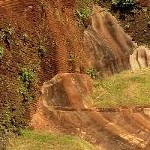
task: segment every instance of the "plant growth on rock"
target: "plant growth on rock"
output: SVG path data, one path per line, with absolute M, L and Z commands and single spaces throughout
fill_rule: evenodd
M 77 16 L 77 20 L 79 24 L 80 25 L 84 25 L 85 20 L 86 20 L 90 17 L 91 11 L 91 10 L 87 5 L 86 7 L 78 9 L 75 11 L 75 15 Z
M 95 79 L 97 75 L 97 72 L 95 68 L 88 68 L 86 71 L 86 72 L 91 78 Z
M 2 30 L 2 36 L 1 37 L 5 43 L 6 43 L 9 48 L 10 48 L 10 46 L 12 41 L 11 37 L 12 39 L 12 35 L 13 31 L 11 26 L 9 24 L 9 26 L 3 29 Z
M 31 84 L 34 80 L 35 82 L 35 74 L 33 72 L 26 68 L 24 68 L 20 71 L 19 76 L 20 74 L 20 79 L 22 83 L 21 87 L 19 91 L 23 96 L 24 100 L 24 101 L 28 101 L 33 98 L 33 95 L 30 94 L 31 86 Z

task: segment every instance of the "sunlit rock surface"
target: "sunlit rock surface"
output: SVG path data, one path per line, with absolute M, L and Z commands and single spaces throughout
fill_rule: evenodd
M 148 47 L 144 46 L 137 46 L 137 48 L 135 48 L 132 55 L 130 55 L 130 62 L 131 68 L 134 72 L 134 70 L 139 70 L 143 68 L 149 67 L 150 65 L 150 49 Z
M 48 132 L 54 131 L 61 132 L 69 134 L 77 135 L 89 141 L 94 144 L 98 145 L 99 149 L 106 150 L 150 150 L 150 112 L 149 108 L 100 108 L 95 108 L 92 104 L 92 97 L 89 96 L 92 91 L 92 82 L 90 78 L 85 75 L 73 74 L 59 74 L 49 81 L 44 83 L 41 90 L 42 92 L 40 99 L 39 98 L 38 108 L 32 119 L 31 126 L 36 130 L 45 130 Z
M 84 43 L 85 49 L 87 56 L 89 65 L 90 65 L 96 68 L 96 69 L 100 74 L 101 75 L 117 73 L 125 69 L 126 69 L 130 68 L 129 61 L 129 56 L 132 51 L 133 45 L 133 44 L 132 40 L 130 36 L 126 34 L 119 24 L 115 17 L 112 16 L 109 12 L 102 8 L 98 6 L 94 6 L 91 18 L 92 20 L 92 26 L 89 27 L 84 33 Z

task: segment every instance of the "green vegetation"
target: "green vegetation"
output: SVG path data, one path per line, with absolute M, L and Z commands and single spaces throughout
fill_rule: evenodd
M 79 24 L 80 25 L 84 25 L 85 20 L 89 18 L 91 13 L 91 11 L 90 7 L 86 6 L 75 10 L 75 14 L 77 18 L 77 20 Z
M 134 5 L 135 4 L 135 0 L 112 0 L 112 4 L 115 5 L 117 5 L 119 7 L 128 7 L 130 5 Z
M 34 72 L 29 70 L 30 69 L 24 68 L 20 71 L 20 73 L 19 74 L 21 82 L 22 82 L 21 89 L 20 87 L 19 91 L 23 96 L 24 100 L 27 101 L 33 98 L 34 98 L 34 96 L 30 94 L 31 87 L 31 83 L 36 80 L 34 79 L 36 78 Z
M 33 72 L 26 68 L 23 68 L 20 73 L 20 78 L 23 82 L 23 83 L 27 84 L 27 85 L 31 83 L 31 81 L 34 81 L 35 80 L 35 76 Z
M 88 68 L 86 71 L 86 72 L 91 78 L 96 79 L 97 73 L 96 69 L 92 68 Z
M 0 44 L 0 60 L 3 56 L 3 48 Z
M 16 89 L 17 89 L 19 85 L 19 81 L 17 84 L 16 80 L 17 81 L 12 75 L 11 79 L 8 78 L 4 76 L 0 75 L 1 86 L 0 87 L 0 91 L 2 91 L 0 95 L 1 96 L 0 99 L 1 106 L 0 107 L 1 112 L 0 115 L 0 138 L 3 137 L 4 139 L 4 145 L 5 143 L 7 135 L 8 137 L 11 133 L 20 134 L 20 128 L 25 124 L 25 120 L 23 117 L 25 113 L 22 102 L 21 103 L 21 98 L 22 98 L 20 94 L 19 93 L 18 94 Z M 1 142 L 0 144 L 0 150 L 1 148 Z M 15 95 L 16 97 L 14 98 L 13 96 Z
M 150 73 L 150 69 L 147 69 L 134 73 L 130 71 L 126 71 L 116 75 L 109 77 L 105 78 L 107 79 L 95 80 L 95 87 L 93 95 L 93 97 L 95 101 L 95 105 L 98 107 L 109 107 L 128 106 L 146 106 L 150 105 L 150 77 L 149 79 Z
M 6 27 L 7 28 L 2 29 L 2 37 L 1 37 L 7 45 L 10 49 L 10 46 L 12 41 L 11 37 L 12 38 L 13 29 L 12 28 L 10 24 Z
M 97 150 L 94 146 L 84 140 L 74 136 L 60 134 L 46 133 L 38 133 L 31 131 L 25 130 L 21 133 L 23 134 L 17 138 L 11 139 L 7 148 L 7 150 L 67 150 L 65 149 L 72 150 Z
M 44 46 L 40 44 L 38 48 L 37 47 L 38 52 L 38 56 L 41 58 L 43 58 L 45 56 L 46 50 Z
M 135 0 L 112 0 L 112 5 L 113 5 L 119 8 L 128 8 L 128 9 L 133 7 L 135 4 Z

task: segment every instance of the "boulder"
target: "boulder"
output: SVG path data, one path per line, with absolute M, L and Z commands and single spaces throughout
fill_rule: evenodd
M 150 66 L 150 49 L 147 47 L 143 45 L 144 46 L 138 46 L 138 47 L 134 49 L 134 51 L 132 55 L 130 55 L 130 64 L 133 71 L 136 70 L 137 70 L 148 67 Z
M 145 51 L 146 47 L 142 46 L 139 46 L 136 50 L 138 55 L 137 59 L 141 68 L 146 68 L 147 67 L 147 63 L 146 56 L 147 58 L 146 53 Z
M 137 60 L 138 54 L 137 50 L 136 52 L 135 50 L 131 56 L 130 54 L 130 64 L 133 71 L 138 70 L 140 70 L 140 66 Z
M 92 22 L 92 25 L 85 30 L 84 35 L 84 45 L 87 56 L 88 54 L 87 58 L 89 58 L 88 65 L 91 66 L 97 70 L 101 75 L 117 73 L 125 69 L 128 69 L 130 65 L 129 64 L 129 58 L 130 54 L 132 51 L 133 45 L 132 38 L 124 32 L 124 31 L 115 17 L 109 12 L 99 6 L 94 6 L 93 9 L 91 18 Z
M 70 73 L 64 73 L 62 74 L 58 74 L 53 78 L 49 81 L 45 82 L 42 87 L 42 94 L 41 99 L 45 101 L 47 104 L 53 107 L 56 107 L 64 109 L 65 106 L 65 108 L 68 107 L 78 109 L 83 108 L 87 108 L 92 106 L 92 100 L 91 96 L 92 92 L 92 80 L 89 76 L 84 74 Z

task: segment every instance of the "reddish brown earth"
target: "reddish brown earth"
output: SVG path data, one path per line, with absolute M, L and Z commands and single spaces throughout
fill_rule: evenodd
M 0 5 L 0 46 L 3 47 L 3 55 L 0 61 L 0 82 L 2 83 L 0 86 L 0 100 L 1 104 L 0 108 L 3 108 L 4 112 L 8 109 L 10 113 L 14 114 L 14 120 L 17 120 L 15 115 L 19 113 L 19 116 L 17 118 L 22 118 L 21 115 L 25 116 L 25 120 L 29 118 L 29 113 L 34 113 L 36 106 L 36 99 L 38 99 L 40 86 L 43 82 L 50 79 L 55 75 L 60 72 L 85 72 L 91 66 L 88 62 L 97 63 L 96 67 L 97 71 L 101 71 L 101 68 L 105 67 L 109 68 L 106 72 L 110 72 L 111 68 L 110 67 L 110 63 L 115 63 L 120 64 L 125 64 L 128 66 L 127 59 L 126 61 L 127 56 L 123 57 L 124 52 L 122 52 L 118 45 L 113 44 L 114 40 L 111 40 L 112 36 L 108 35 L 111 33 L 103 34 L 110 37 L 109 42 L 112 42 L 110 46 L 114 46 L 107 54 L 102 56 L 107 58 L 107 55 L 111 56 L 113 54 L 113 62 L 107 62 L 105 58 L 102 66 L 98 68 L 99 60 L 92 60 L 89 56 L 88 51 L 84 49 L 83 42 L 83 34 L 80 29 L 74 15 L 74 11 L 76 6 L 76 1 L 56 0 L 46 0 L 42 1 L 38 0 L 30 0 L 26 1 L 22 0 L 10 0 L 4 1 L 0 0 Z M 25 68 L 36 75 L 35 80 L 31 85 L 28 91 L 33 100 L 24 100 L 24 96 L 18 92 L 22 87 L 21 81 L 19 80 L 20 76 L 20 71 Z M 114 69 L 112 72 L 118 72 L 118 69 Z M 119 66 L 115 66 L 119 68 L 123 68 Z M 118 55 L 119 52 L 122 55 Z M 16 109 L 20 107 L 20 110 Z M 97 56 L 101 57 L 100 55 Z
M 40 96 L 37 112 L 33 116 L 32 122 L 31 126 L 36 130 L 43 130 L 49 132 L 53 131 L 65 133 L 79 136 L 89 141 L 94 144 L 98 145 L 100 149 L 107 150 L 144 150 L 150 150 L 150 108 L 113 108 L 99 109 L 92 107 L 91 102 L 90 92 L 92 91 L 91 81 L 88 77 L 84 75 L 74 74 L 59 74 L 49 81 L 43 84 L 41 98 Z M 64 94 L 69 97 L 64 99 Z M 80 95 L 80 98 L 77 99 L 75 98 Z M 89 100 L 86 99 L 87 95 Z M 83 98 L 82 93 L 84 96 Z
M 59 73 L 73 72 L 84 73 L 87 69 L 93 65 L 98 71 L 107 72 L 106 74 L 111 74 L 122 70 L 128 68 L 129 64 L 129 57 L 130 49 L 132 44 L 131 40 L 124 32 L 113 17 L 106 15 L 108 18 L 93 19 L 93 23 L 97 25 L 102 25 L 102 27 L 96 27 L 97 33 L 93 33 L 95 29 L 88 29 L 85 31 L 95 37 L 89 38 L 94 44 L 92 51 L 97 55 L 89 56 L 89 42 L 83 44 L 84 35 L 78 26 L 74 12 L 76 8 L 76 1 L 72 0 L 43 0 L 42 2 L 39 0 L 0 0 L 0 45 L 4 50 L 2 58 L 0 58 L 0 111 L 0 127 L 8 128 L 14 131 L 20 126 L 28 124 L 31 118 L 31 114 L 35 114 L 33 118 L 35 124 L 33 124 L 36 129 L 44 129 L 49 131 L 54 130 L 72 134 L 76 134 L 98 145 L 104 149 L 112 150 L 117 148 L 121 149 L 144 149 L 149 150 L 149 115 L 145 114 L 144 110 L 135 113 L 133 109 L 125 109 L 118 111 L 110 109 L 106 112 L 102 112 L 94 108 L 89 108 L 90 104 L 85 100 L 84 96 L 90 97 L 91 88 L 91 79 L 82 75 L 75 75 L 75 79 L 71 74 L 66 80 L 62 74 L 60 87 L 54 79 L 52 80 L 57 90 L 64 96 L 63 89 L 69 96 L 62 99 L 70 104 L 69 108 L 62 105 L 58 107 L 53 106 L 61 100 L 57 96 L 58 92 L 54 97 L 57 102 L 48 104 L 52 100 L 54 89 L 53 89 L 49 99 L 43 99 L 36 102 L 39 98 L 41 85 L 46 81 L 50 79 Z M 142 9 L 134 17 L 128 16 L 122 22 L 124 28 L 130 19 L 132 21 L 127 31 L 133 36 L 136 42 L 149 43 L 149 28 L 145 22 L 148 22 L 149 8 L 144 14 Z M 30 83 L 30 87 L 28 93 L 33 98 L 28 100 L 24 99 L 24 95 L 19 92 L 22 85 L 20 78 L 20 72 L 24 67 L 35 74 L 34 81 Z M 107 53 L 101 55 L 96 53 L 99 49 L 101 53 L 102 49 L 97 46 L 97 38 L 95 38 L 98 33 L 98 39 L 105 39 L 104 45 L 109 49 Z M 110 35 L 109 23 L 116 25 L 115 30 L 122 33 L 120 36 L 121 41 L 117 42 L 114 39 L 114 35 Z M 100 4 L 109 8 L 110 1 L 102 0 Z M 99 17 L 99 9 L 98 12 L 93 14 L 93 18 Z M 99 30 L 104 29 L 102 37 Z M 106 62 L 107 58 L 112 61 Z M 95 58 L 97 56 L 102 59 Z M 68 88 L 64 90 L 64 86 Z M 120 48 L 123 45 L 124 49 Z M 146 110 L 149 114 L 149 109 Z M 105 42 L 108 40 L 109 44 Z M 74 80 L 76 81 L 73 86 Z M 81 107 L 83 109 L 77 109 Z M 92 28 L 94 27 L 92 23 Z M 61 83 L 66 83 L 65 85 Z
M 150 6 L 150 1 L 148 0 L 136 0 L 138 4 L 142 6 L 147 6 L 145 7 Z
M 83 48 L 82 43 L 82 37 L 74 15 L 74 1 L 66 1 L 46 0 L 42 2 L 39 0 L 9 0 L 5 1 L 0 0 L 0 45 L 4 48 L 3 56 L 0 60 L 0 101 L 1 105 L 0 108 L 4 110 L 4 115 L 7 110 L 14 115 L 15 121 L 20 120 L 19 122 L 25 122 L 18 118 L 25 118 L 21 116 L 23 115 L 27 120 L 29 117 L 29 113 L 33 113 L 36 107 L 35 101 L 38 96 L 39 92 L 39 86 L 45 81 L 51 78 L 59 72 L 82 72 L 86 66 Z M 36 76 L 36 81 L 31 84 L 29 91 L 35 99 L 32 101 L 24 102 L 22 95 L 18 92 L 21 86 L 19 79 L 19 73 L 22 68 L 26 68 L 33 72 Z M 39 51 L 39 47 L 43 47 L 41 54 Z M 4 35 L 8 37 L 6 39 L 2 38 Z M 18 115 L 16 120 L 16 114 Z M 20 108 L 19 110 L 16 108 Z

